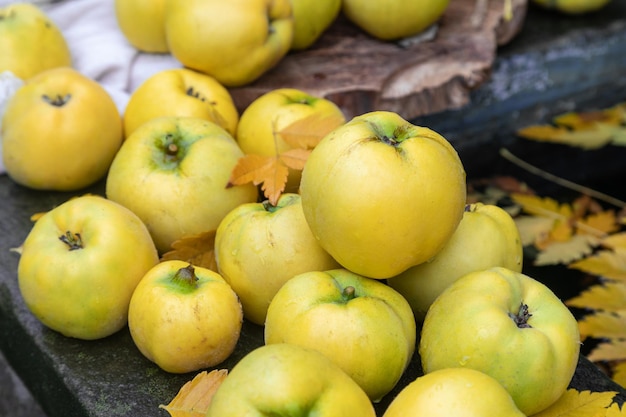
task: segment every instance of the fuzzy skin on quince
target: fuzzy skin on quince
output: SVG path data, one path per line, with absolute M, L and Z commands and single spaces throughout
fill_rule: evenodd
M 269 415 L 299 417 L 315 416 L 324 417 L 376 417 L 374 407 L 365 393 L 352 379 L 335 364 L 319 352 L 290 344 L 274 344 L 259 347 L 244 356 L 232 369 L 218 388 L 211 400 L 206 413 L 206 417 L 233 417 Z
M 241 301 L 246 319 L 263 326 L 270 302 L 278 290 L 286 281 L 299 274 L 304 272 L 339 268 L 338 264 L 327 252 L 323 250 L 311 232 L 303 216 L 300 195 L 291 193 L 283 193 L 274 207 L 268 202 L 241 204 L 225 216 L 217 229 L 214 247 L 218 271 L 237 293 Z
M 357 382 L 374 402 L 378 401 L 396 385 L 409 363 L 415 350 L 416 334 L 416 324 L 409 304 L 400 294 L 380 281 L 360 276 L 344 269 L 314 271 L 301 274 L 290 279 L 280 288 L 270 303 L 265 324 L 265 344 L 290 343 L 314 349 L 326 355 Z
M 146 272 L 159 262 L 157 251 L 146 227 L 136 215 L 121 205 L 99 196 L 86 195 L 71 199 L 47 212 L 37 220 L 23 243 L 17 272 L 20 291 L 29 310 L 46 326 L 66 336 L 86 340 L 94 340 L 108 336 L 122 329 L 127 323 L 129 303 L 134 290 Z
M 72 58 L 70 49 L 62 32 L 43 10 L 33 4 L 17 2 L 0 9 L 0 72 L 8 70 L 19 78 L 25 80 L 45 70 L 60 67 L 68 67 L 72 65 Z
M 16 182 L 32 189 L 66 191 L 78 190 L 94 183 L 105 176 L 123 140 L 122 119 L 115 102 L 100 84 L 70 67 L 59 67 L 43 71 L 28 80 L 9 100 L 0 126 L 1 130 L 4 164 L 8 174 Z
M 225 87 L 212 77 L 206 74 L 184 68 L 177 68 L 160 71 L 147 79 L 131 94 L 123 116 L 125 137 L 129 137 L 140 125 L 154 118 L 171 116 L 188 117 L 195 117 L 211 121 L 217 124 L 234 136 L 236 132 L 239 118 L 239 113 L 229 92 Z
M 229 357 L 234 350 L 239 339 L 243 320 L 242 308 L 237 296 L 225 280 L 217 272 L 177 260 L 161 261 L 148 271 L 137 286 L 130 301 L 128 316 L 128 324 L 133 341 L 143 355 L 167 372 L 176 373 L 186 373 L 217 365 Z
M 227 87 L 243 86 L 254 81 L 278 63 L 289 51 L 293 35 L 294 26 L 291 0 L 166 0 L 165 21 L 165 28 L 167 40 L 172 55 L 186 67 L 211 75 Z
M 426 261 L 441 250 L 462 219 L 466 200 L 465 171 L 457 152 L 445 138 L 428 128 L 413 125 L 394 112 L 376 111 L 358 116 L 328 134 L 312 151 L 303 170 L 300 188 L 304 213 L 311 229 L 321 245 L 344 267 L 358 274 L 377 279 L 390 278 L 403 272 L 410 267 Z
M 422 322 L 429 307 L 444 289 L 459 278 L 468 273 L 498 266 L 521 272 L 523 260 L 523 249 L 520 236 L 515 221 L 505 210 L 495 205 L 475 203 L 466 205 L 465 211 L 457 228 L 442 250 L 432 259 L 413 267 L 402 273 L 388 280 L 388 284 L 402 294 L 411 305 L 418 321 Z
M 540 282 L 526 275 L 499 266 L 491 269 L 469 273 L 453 283 L 437 298 L 428 311 L 422 327 L 419 348 L 423 371 L 427 374 L 440 369 L 460 366 L 482 371 L 499 381 L 508 391 L 520 410 L 526 415 L 534 415 L 551 405 L 565 392 L 576 370 L 580 349 L 580 338 L 578 324 L 571 312 L 551 290 Z

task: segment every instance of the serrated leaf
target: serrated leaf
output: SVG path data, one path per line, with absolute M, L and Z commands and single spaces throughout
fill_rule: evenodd
M 233 170 L 227 186 L 240 185 L 248 183 L 252 183 L 256 185 L 262 184 L 262 191 L 271 204 L 276 205 L 277 202 L 286 185 L 289 173 L 288 167 L 282 162 L 280 156 L 262 156 L 254 154 L 249 154 L 240 158 Z
M 615 402 L 613 402 L 607 409 L 607 411 L 605 417 L 622 417 L 626 416 L 626 407 L 622 406 L 621 410 L 619 404 Z M 620 384 L 624 387 L 626 385 Z M 625 381 L 622 382 L 626 382 L 626 379 Z
M 532 416 L 533 417 L 587 417 L 604 416 L 606 409 L 611 403 L 617 392 L 613 391 L 598 392 L 584 391 L 579 391 L 575 389 L 568 389 L 556 402 L 546 409 Z
M 510 196 L 515 202 L 521 205 L 524 211 L 530 214 L 556 219 L 567 219 L 571 217 L 573 213 L 571 205 L 567 204 L 561 204 L 554 199 L 547 197 L 543 197 L 535 195 L 514 193 Z
M 280 154 L 279 156 L 281 161 L 288 167 L 295 170 L 303 170 L 306 162 L 311 152 L 310 150 L 300 149 L 291 149 Z
M 169 413 L 171 417 L 204 417 L 214 394 L 228 374 L 227 369 L 220 369 L 209 372 L 205 371 L 198 373 L 194 378 L 183 385 L 173 400 L 167 405 L 159 405 L 159 408 L 164 409 Z
M 609 248 L 616 249 L 621 248 L 626 249 L 626 232 L 621 232 L 619 233 L 615 233 L 603 238 L 601 242 L 602 246 Z
M 593 285 L 584 290 L 577 296 L 566 300 L 565 304 L 571 307 L 586 308 L 596 310 L 613 311 L 617 311 L 626 309 L 626 286 L 622 283 L 608 282 L 606 283 Z
M 599 343 L 587 356 L 588 359 L 593 362 L 606 361 L 615 361 L 622 360 L 626 359 L 626 341 L 622 340 L 612 340 L 608 342 Z
M 623 123 L 626 119 L 626 107 L 623 103 L 607 109 L 582 112 L 570 112 L 559 115 L 553 118 L 553 124 L 529 126 L 520 130 L 516 133 L 521 137 L 532 140 L 563 144 L 588 149 L 597 149 L 610 143 L 617 144 L 626 144 L 626 128 Z
M 518 131 L 518 135 L 524 138 L 537 141 L 567 145 L 581 148 L 587 150 L 598 149 L 610 143 L 614 134 L 614 128 L 607 128 L 603 125 L 599 125 L 597 128 L 585 130 L 572 130 L 564 127 L 550 126 L 529 126 Z
M 172 250 L 165 253 L 161 256 L 161 261 L 172 260 L 179 260 L 187 262 L 195 266 L 207 268 L 217 272 L 217 265 L 215 257 L 214 248 L 215 237 L 216 231 L 214 230 L 191 236 L 186 236 L 173 242 L 171 246 Z
M 534 261 L 534 265 L 538 266 L 562 264 L 568 264 L 592 253 L 594 246 L 600 243 L 598 239 L 588 235 L 575 235 L 569 240 L 562 242 L 555 241 L 546 246 L 537 256 Z
M 576 269 L 594 275 L 603 277 L 607 279 L 626 282 L 626 248 L 617 247 L 613 250 L 605 250 L 599 251 L 592 256 L 580 260 L 569 265 L 569 268 Z
M 616 232 L 619 228 L 615 211 L 611 210 L 608 210 L 596 213 L 592 213 L 581 219 L 577 220 L 576 227 L 582 232 L 593 234 L 600 237 L 603 237 L 611 233 Z
M 597 311 L 585 316 L 578 321 L 581 338 L 591 337 L 599 339 L 617 339 L 626 338 L 626 311 L 615 312 Z
M 345 123 L 345 117 L 336 114 L 324 116 L 314 113 L 306 117 L 295 121 L 282 129 L 275 133 L 293 148 L 308 149 L 312 149 L 328 134 L 333 130 Z
M 623 387 L 626 387 L 626 362 L 622 361 L 612 366 L 612 379 L 617 383 Z M 621 414 L 611 414 L 614 415 L 626 415 L 626 408 L 622 405 Z M 607 412 L 607 416 L 609 415 Z
M 523 246 L 531 245 L 549 234 L 554 224 L 554 220 L 546 217 L 524 216 L 519 216 L 514 219 L 520 234 L 521 241 Z

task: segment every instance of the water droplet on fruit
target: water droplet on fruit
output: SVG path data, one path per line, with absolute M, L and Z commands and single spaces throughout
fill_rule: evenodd
M 470 359 L 470 356 L 466 356 L 468 355 L 464 356 L 463 356 L 459 362 L 459 365 L 463 366 L 467 364 Z

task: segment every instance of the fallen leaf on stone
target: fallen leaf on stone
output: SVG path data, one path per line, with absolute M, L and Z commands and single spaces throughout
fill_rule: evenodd
M 198 374 L 190 381 L 183 385 L 173 400 L 167 405 L 161 405 L 158 407 L 164 409 L 169 413 L 171 417 L 204 417 L 214 394 L 228 374 L 228 370 L 224 369 L 214 370 L 210 372 L 204 371 Z

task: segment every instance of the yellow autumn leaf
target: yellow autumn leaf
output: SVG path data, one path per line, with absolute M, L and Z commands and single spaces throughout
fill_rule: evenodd
M 239 185 L 245 184 L 250 182 L 256 185 L 262 184 L 262 190 L 265 197 L 269 200 L 272 205 L 276 205 L 279 198 L 285 188 L 289 173 L 288 168 L 281 159 L 281 155 L 273 156 L 262 156 L 254 154 L 250 154 L 244 156 L 239 159 L 231 174 L 228 184 L 228 186 Z
M 580 112 L 569 112 L 558 115 L 552 119 L 556 125 L 568 127 L 575 130 L 580 130 L 593 128 L 598 123 L 603 123 L 614 126 L 620 126 L 624 120 L 624 116 L 626 107 L 621 103 L 610 108 L 599 110 L 592 110 Z
M 579 391 L 575 389 L 568 389 L 555 403 L 546 409 L 532 416 L 533 417 L 596 417 L 604 416 L 606 412 L 606 408 L 610 405 L 617 392 L 613 391 L 598 392 L 584 391 Z
M 607 282 L 603 284 L 592 285 L 584 290 L 577 296 L 565 301 L 565 304 L 571 307 L 584 308 L 596 310 L 613 311 L 617 311 L 626 309 L 626 287 L 623 283 Z
M 591 314 L 586 315 L 578 321 L 579 328 L 582 340 L 588 337 L 591 337 L 599 339 L 619 339 L 626 338 L 626 311 L 612 312 L 600 311 L 596 311 Z
M 205 371 L 198 373 L 194 378 L 183 385 L 173 400 L 167 405 L 159 405 L 159 408 L 164 409 L 169 413 L 171 417 L 204 417 L 214 394 L 228 374 L 227 369 L 220 369 L 209 372 Z
M 622 103 L 607 109 L 582 112 L 569 112 L 554 117 L 551 124 L 529 126 L 517 131 L 518 136 L 531 140 L 569 145 L 586 149 L 596 149 L 611 143 L 618 145 L 626 144 L 626 129 L 623 125 L 626 112 L 626 106 Z
M 622 361 L 614 365 L 612 369 L 613 374 L 611 379 L 623 387 L 626 387 L 626 362 Z M 626 410 L 623 406 L 620 414 L 613 414 L 616 415 L 626 415 Z
M 614 249 L 621 248 L 626 249 L 626 232 L 621 232 L 619 233 L 615 233 L 603 238 L 601 242 L 602 246 Z
M 296 170 L 303 170 L 304 166 L 311 152 L 310 150 L 300 149 L 292 149 L 284 152 L 279 155 L 280 161 L 290 168 Z
M 540 240 L 544 237 L 549 235 L 554 223 L 553 219 L 544 217 L 526 216 L 519 216 L 514 218 L 516 224 L 520 235 L 521 241 L 523 246 L 531 245 Z
M 625 417 L 626 415 L 626 407 L 622 407 L 620 410 L 620 404 L 613 402 L 607 409 L 605 417 Z
M 598 149 L 610 143 L 613 137 L 616 128 L 598 123 L 593 129 L 577 130 L 573 130 L 564 127 L 550 126 L 529 126 L 518 131 L 518 135 L 524 138 L 537 141 L 567 145 L 581 148 L 587 150 Z
M 573 211 L 571 205 L 567 204 L 561 204 L 553 198 L 519 193 L 512 193 L 511 196 L 512 200 L 521 205 L 524 211 L 530 214 L 555 219 L 568 219 L 572 217 Z
M 562 242 L 554 241 L 544 247 L 538 254 L 533 263 L 534 265 L 541 266 L 545 265 L 568 264 L 592 253 L 594 247 L 599 244 L 599 240 L 593 236 L 587 235 L 576 235 L 566 241 Z
M 345 123 L 345 118 L 336 114 L 323 116 L 315 113 L 307 117 L 293 122 L 275 133 L 291 146 L 295 148 L 306 149 L 312 149 L 331 131 Z
M 186 236 L 173 242 L 171 246 L 172 250 L 165 253 L 161 256 L 161 261 L 174 260 L 179 260 L 187 262 L 195 266 L 207 268 L 217 272 L 217 265 L 214 252 L 215 230 L 191 236 Z
M 597 213 L 592 213 L 583 218 L 578 220 L 576 225 L 580 232 L 592 234 L 602 237 L 619 230 L 619 227 L 615 211 L 611 210 L 608 210 Z
M 588 359 L 593 362 L 606 361 L 617 361 L 626 359 L 626 341 L 622 340 L 612 340 L 608 342 L 599 343 L 596 347 L 595 346 L 587 356 L 587 360 Z
M 626 146 L 626 128 L 623 128 L 615 132 L 612 138 L 611 144 L 617 146 Z
M 603 250 L 599 251 L 593 255 L 570 264 L 568 268 L 576 269 L 594 275 L 606 278 L 606 279 L 615 280 L 626 282 L 626 248 L 617 247 L 613 250 Z

